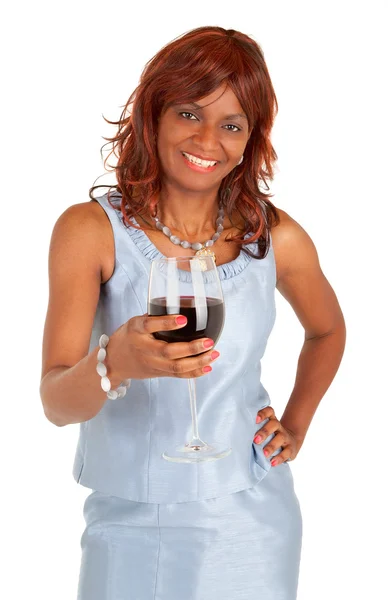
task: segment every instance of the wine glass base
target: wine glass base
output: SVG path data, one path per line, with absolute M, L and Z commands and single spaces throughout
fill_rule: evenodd
M 211 445 L 210 444 L 198 445 L 188 444 L 178 447 L 172 450 L 166 451 L 161 455 L 164 459 L 171 462 L 186 463 L 194 463 L 214 461 L 226 457 L 231 453 L 232 449 L 224 447 L 216 443 Z

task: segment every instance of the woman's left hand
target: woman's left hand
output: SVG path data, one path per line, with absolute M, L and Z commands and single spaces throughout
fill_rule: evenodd
M 256 424 L 266 419 L 270 419 L 256 434 L 254 438 L 254 443 L 261 444 L 270 434 L 275 434 L 273 438 L 265 447 L 263 451 L 266 457 L 272 456 L 277 449 L 282 448 L 284 449 L 271 460 L 271 465 L 276 466 L 286 461 L 295 459 L 304 441 L 297 437 L 293 432 L 282 425 L 275 415 L 274 410 L 271 405 L 257 412 Z

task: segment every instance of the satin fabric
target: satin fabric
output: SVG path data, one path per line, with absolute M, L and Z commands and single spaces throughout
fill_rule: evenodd
M 168 462 L 161 457 L 166 449 L 181 445 L 190 438 L 191 420 L 187 380 L 174 378 L 135 379 L 123 400 L 107 401 L 95 417 L 81 424 L 73 471 L 75 480 L 88 488 L 129 500 L 159 504 L 200 500 L 218 497 L 252 487 L 266 476 L 271 468 L 270 461 L 281 449 L 268 458 L 264 456 L 263 449 L 273 436 L 260 445 L 253 444 L 254 433 L 260 428 L 255 422 L 257 411 L 270 404 L 270 398 L 261 381 L 261 361 L 275 318 L 276 265 L 271 241 L 269 251 L 265 259 L 257 260 L 242 252 L 235 260 L 217 267 L 224 295 L 226 315 L 224 329 L 217 345 L 221 357 L 213 364 L 213 371 L 197 380 L 198 416 L 200 437 L 209 443 L 218 442 L 233 449 L 228 457 L 212 462 L 197 464 L 180 464 Z M 109 219 L 114 234 L 115 250 L 115 270 L 109 281 L 102 285 L 91 338 L 89 351 L 95 348 L 102 333 L 110 335 L 129 318 L 147 313 L 147 295 L 151 261 L 162 256 L 144 232 L 124 225 L 121 212 L 109 204 L 106 194 L 97 199 Z M 256 251 L 256 244 L 249 244 L 250 251 Z
M 302 521 L 299 503 L 295 494 L 292 474 L 288 462 L 274 468 L 254 487 L 218 498 L 192 502 L 165 504 L 138 503 L 94 491 L 86 499 L 84 509 L 86 527 L 81 539 L 82 555 L 77 600 L 296 600 L 302 533 Z

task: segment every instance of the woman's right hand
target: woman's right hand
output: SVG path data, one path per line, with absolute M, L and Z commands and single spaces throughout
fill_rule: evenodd
M 121 380 L 128 379 L 143 379 L 159 377 L 198 378 L 211 371 L 210 364 L 219 357 L 219 353 L 213 349 L 214 341 L 208 338 L 203 338 L 188 342 L 165 342 L 154 338 L 152 334 L 156 332 L 182 329 L 188 321 L 182 324 L 177 324 L 177 318 L 182 315 L 152 316 L 145 314 L 130 319 L 115 331 L 110 338 L 106 362 L 109 371 L 111 365 L 114 372 Z

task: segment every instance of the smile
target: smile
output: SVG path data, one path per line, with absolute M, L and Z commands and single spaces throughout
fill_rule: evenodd
M 207 169 L 211 168 L 216 166 L 217 162 L 218 161 L 215 161 L 203 160 L 197 157 L 187 153 L 183 152 L 182 153 L 182 154 L 186 159 L 188 161 L 192 164 Z

